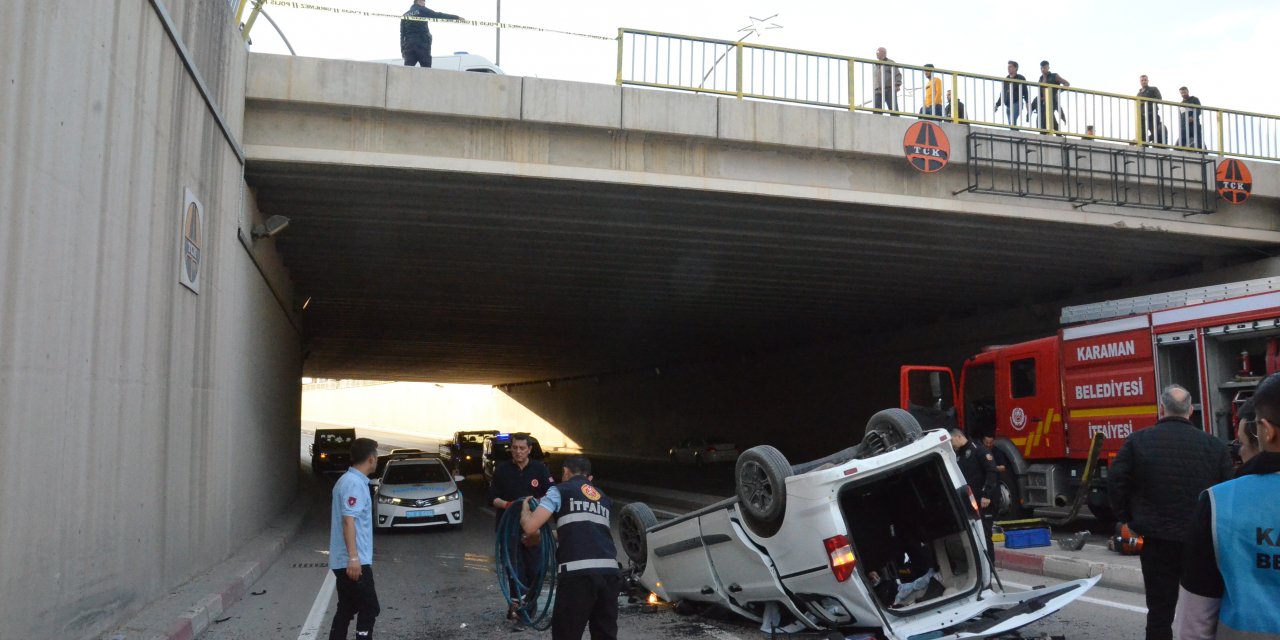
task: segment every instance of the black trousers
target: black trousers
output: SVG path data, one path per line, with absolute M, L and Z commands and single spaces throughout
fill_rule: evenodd
M 560 574 L 558 581 L 551 628 L 553 640 L 581 640 L 584 630 L 589 627 L 591 640 L 617 640 L 618 601 L 620 577 L 615 573 L 599 574 Z
M 425 40 L 416 40 L 402 43 L 402 55 L 405 66 L 414 66 L 420 63 L 422 67 L 428 68 L 432 67 L 432 57 L 431 53 L 432 41 L 432 36 L 428 33 Z
M 338 599 L 337 609 L 333 619 L 329 637 L 330 640 L 346 640 L 349 626 L 353 617 L 357 617 L 356 629 L 358 640 L 371 640 L 375 621 L 380 612 L 380 606 L 377 597 L 371 565 L 363 565 L 359 581 L 352 581 L 346 574 L 346 569 L 334 569 Z
M 883 108 L 889 110 L 896 110 L 896 92 L 891 91 L 885 92 L 881 90 L 874 90 L 874 107 L 878 109 Z
M 1184 543 L 1145 537 L 1140 559 L 1148 611 L 1146 625 L 1145 640 L 1172 640 L 1172 628 L 1179 591 L 1179 584 L 1183 561 Z

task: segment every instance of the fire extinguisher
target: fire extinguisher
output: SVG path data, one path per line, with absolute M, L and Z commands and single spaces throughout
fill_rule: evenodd
M 1108 542 L 1108 549 L 1125 555 L 1136 555 L 1141 552 L 1143 545 L 1143 537 L 1135 533 L 1129 528 L 1127 524 L 1117 525 L 1117 532 Z

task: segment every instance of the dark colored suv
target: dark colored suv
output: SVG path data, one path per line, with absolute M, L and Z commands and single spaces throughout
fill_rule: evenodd
M 317 475 L 340 475 L 346 472 L 350 465 L 350 449 L 356 437 L 355 428 L 341 428 L 339 429 L 316 429 L 313 442 L 310 447 L 312 471 Z
M 482 456 L 484 452 L 484 440 L 489 437 L 497 436 L 501 433 L 496 430 L 472 430 L 455 432 L 452 440 L 441 446 L 441 453 L 448 461 L 455 474 L 466 475 L 482 472 Z

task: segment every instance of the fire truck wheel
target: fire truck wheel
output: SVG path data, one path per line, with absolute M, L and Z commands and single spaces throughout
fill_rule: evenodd
M 886 442 L 891 450 L 913 442 L 922 435 L 922 430 L 918 421 L 905 410 L 898 408 L 889 408 L 874 414 L 867 424 L 865 433 L 869 434 L 873 432 L 878 433 Z
M 619 528 L 619 538 L 625 554 L 638 571 L 643 571 L 647 561 L 647 530 L 657 524 L 656 518 L 650 507 L 640 502 L 634 502 L 624 506 L 620 513 Z
M 755 534 L 767 537 L 776 533 L 781 524 L 785 509 L 786 496 L 785 479 L 792 474 L 792 467 L 780 450 L 768 445 L 759 445 L 746 450 L 738 459 L 735 469 L 736 491 L 741 510 L 746 518 L 746 522 Z

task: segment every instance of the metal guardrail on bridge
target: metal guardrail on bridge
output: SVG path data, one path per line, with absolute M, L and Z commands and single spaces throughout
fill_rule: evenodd
M 957 71 L 731 41 L 620 28 L 618 40 L 617 84 L 680 90 L 871 112 L 897 114 L 960 123 L 1063 135 L 1137 145 L 1266 160 L 1280 160 L 1280 116 L 1130 96 L 1073 87 L 1065 87 Z M 1000 99 L 1004 91 L 1020 98 L 1025 90 L 1026 101 L 1016 100 L 1019 110 L 1007 109 Z M 896 85 L 897 74 L 901 74 L 901 87 L 876 95 L 876 73 L 887 81 L 882 86 Z

